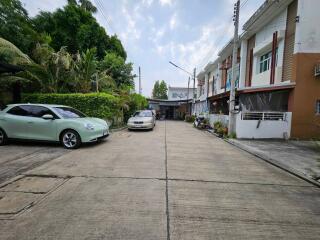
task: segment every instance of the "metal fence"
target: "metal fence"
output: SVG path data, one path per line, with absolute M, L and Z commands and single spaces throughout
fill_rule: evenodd
M 241 119 L 244 120 L 251 120 L 274 121 L 286 121 L 286 112 L 242 112 Z

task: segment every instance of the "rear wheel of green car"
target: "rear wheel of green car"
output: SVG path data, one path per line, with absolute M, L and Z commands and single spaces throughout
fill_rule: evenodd
M 80 136 L 76 131 L 72 130 L 68 130 L 64 131 L 61 137 L 61 144 L 67 149 L 75 149 L 79 148 L 81 144 L 81 140 Z
M 6 132 L 5 134 L 4 130 L 0 129 L 0 146 L 5 145 L 6 145 L 8 140 L 7 137 Z

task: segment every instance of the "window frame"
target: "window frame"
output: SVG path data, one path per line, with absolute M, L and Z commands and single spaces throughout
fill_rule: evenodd
M 320 99 L 318 99 L 317 101 L 316 99 L 315 112 L 316 115 L 320 115 Z
M 25 117 L 42 118 L 45 114 L 41 116 L 40 117 L 35 115 L 32 111 L 32 108 L 34 108 L 38 107 L 48 109 L 46 110 L 51 113 L 46 113 L 47 114 L 51 114 L 54 118 L 55 119 L 59 119 L 59 117 L 50 109 L 44 106 L 36 105 L 18 105 L 9 109 L 6 113 L 15 116 Z M 14 114 L 9 111 L 11 111 L 17 108 L 23 109 L 24 111 L 23 107 L 31 108 L 27 110 L 28 114 L 26 115 L 22 115 Z
M 270 70 L 272 57 L 272 51 L 271 51 L 269 52 L 268 52 L 264 54 L 259 57 L 259 73 L 262 73 Z
M 273 50 L 269 51 L 259 57 L 259 69 L 258 73 L 260 74 L 270 70 L 271 66 L 272 56 L 272 51 Z M 276 60 L 275 58 L 276 63 L 275 66 L 279 65 L 278 64 L 278 46 L 276 49 Z M 267 69 L 262 71 L 262 68 L 261 68 L 266 61 L 267 63 Z M 268 55 L 269 55 L 268 58 L 266 58 L 262 59 L 262 58 L 267 56 Z
M 9 110 L 5 113 L 15 116 L 24 117 L 32 117 L 31 114 L 30 110 L 26 110 L 21 107 L 25 107 L 24 106 L 30 107 L 30 105 L 18 105 L 16 106 L 11 107 L 13 108 L 7 109 Z M 14 111 L 15 109 L 19 108 L 23 110 L 28 112 L 28 114 L 26 115 L 15 114 L 10 111 Z
M 41 118 L 45 115 L 48 114 L 49 114 L 53 116 L 55 120 L 56 119 L 59 119 L 59 117 L 50 109 L 44 106 L 36 105 L 31 105 L 31 109 L 32 110 L 32 108 L 42 108 L 47 110 L 49 112 L 42 115 L 43 116 L 38 116 L 36 115 L 31 111 L 31 112 L 32 116 L 30 117 Z

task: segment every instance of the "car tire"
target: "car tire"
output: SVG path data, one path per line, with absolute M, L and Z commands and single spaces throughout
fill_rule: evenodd
M 5 145 L 8 143 L 8 139 L 6 134 L 4 130 L 0 129 L 0 146 Z
M 61 135 L 61 140 L 60 138 L 61 144 L 65 147 L 63 148 L 70 149 L 75 149 L 79 148 L 81 144 L 81 140 L 80 136 L 76 131 L 72 130 L 65 130 Z

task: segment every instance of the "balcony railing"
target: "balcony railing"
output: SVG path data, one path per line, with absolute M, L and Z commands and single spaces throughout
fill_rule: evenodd
M 286 112 L 242 112 L 241 119 L 244 120 L 254 120 L 271 121 L 286 121 L 287 116 Z

